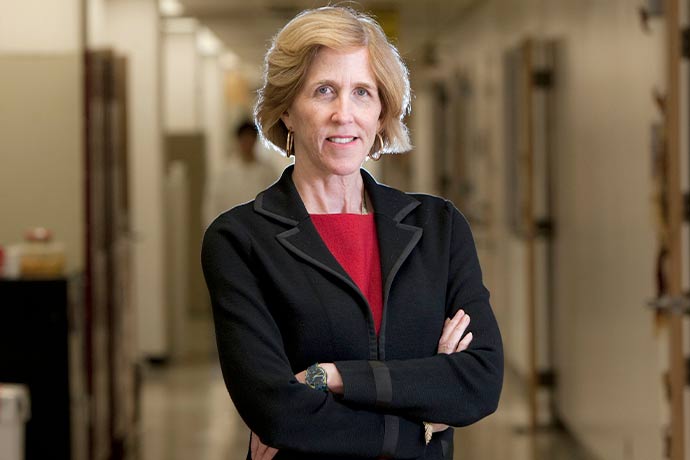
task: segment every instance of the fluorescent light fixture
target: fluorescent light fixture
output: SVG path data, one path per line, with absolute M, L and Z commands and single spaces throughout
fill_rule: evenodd
M 184 9 L 181 3 L 177 0 L 159 0 L 159 10 L 161 15 L 165 17 L 170 17 L 179 16 L 183 14 Z
M 205 27 L 201 27 L 197 35 L 197 48 L 201 55 L 207 56 L 211 56 L 219 54 L 223 48 L 223 44 L 213 32 L 209 29 Z

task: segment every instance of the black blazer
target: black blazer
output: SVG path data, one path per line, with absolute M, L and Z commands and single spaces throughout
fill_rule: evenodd
M 241 417 L 263 442 L 280 450 L 275 459 L 379 458 L 434 459 L 452 458 L 452 429 L 435 434 L 429 446 L 424 445 L 423 420 L 457 426 L 472 424 L 496 410 L 502 385 L 503 363 L 501 336 L 489 303 L 489 293 L 485 287 L 468 222 L 449 201 L 423 194 L 406 194 L 380 184 L 362 169 L 365 187 L 373 205 L 380 248 L 383 289 L 383 318 L 378 338 L 367 300 L 325 245 L 311 221 L 292 180 L 293 167 L 286 168 L 280 179 L 251 202 L 234 208 L 220 215 L 205 232 L 201 261 L 211 297 L 220 361 L 226 385 Z M 468 350 L 448 355 L 435 352 L 445 320 L 462 307 L 470 316 L 473 340 Z M 345 390 L 342 397 L 314 390 L 298 382 L 293 376 L 315 362 L 334 362 L 342 375 Z

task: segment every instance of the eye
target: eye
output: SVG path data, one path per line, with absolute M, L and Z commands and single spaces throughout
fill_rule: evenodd
M 357 96 L 365 96 L 369 95 L 369 91 L 364 88 L 357 88 L 356 91 L 355 90 Z
M 332 94 L 333 91 L 331 87 L 327 86 L 321 86 L 317 88 L 317 93 L 320 95 L 327 95 Z

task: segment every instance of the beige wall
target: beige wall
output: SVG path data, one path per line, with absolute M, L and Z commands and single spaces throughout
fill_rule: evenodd
M 651 99 L 653 88 L 664 88 L 663 32 L 658 21 L 653 21 L 651 33 L 641 31 L 636 5 L 624 0 L 574 2 L 567 0 L 500 0 L 486 2 L 473 9 L 460 28 L 445 32 L 441 52 L 448 68 L 471 68 L 484 75 L 480 102 L 487 117 L 485 126 L 492 134 L 490 151 L 493 158 L 495 227 L 492 233 L 495 250 L 491 259 L 482 261 L 488 266 L 494 303 L 504 332 L 508 366 L 525 370 L 524 284 L 517 275 L 525 270 L 522 243 L 509 235 L 505 227 L 503 144 L 502 53 L 526 37 L 562 40 L 563 50 L 556 80 L 556 170 L 554 175 L 557 239 L 555 358 L 558 375 L 557 405 L 559 413 L 577 437 L 602 458 L 609 460 L 633 458 L 658 459 L 662 454 L 660 412 L 661 380 L 652 317 L 644 303 L 655 295 L 654 276 L 655 238 L 651 207 L 650 124 L 661 118 Z
M 77 0 L 30 0 L 19 2 L 0 0 L 0 107 L 0 216 L 0 245 L 22 241 L 26 227 L 45 226 L 53 230 L 56 239 L 65 243 L 67 271 L 83 270 L 84 262 L 83 242 L 84 234 L 82 82 L 81 2 Z
M 67 257 L 67 269 L 71 271 L 83 269 L 84 263 L 83 239 L 84 215 L 82 127 L 81 56 L 75 53 L 57 54 L 0 55 L 0 123 L 0 216 L 0 245 L 21 241 L 27 227 L 44 226 L 53 230 L 56 240 L 64 241 Z
M 53 53 L 74 52 L 80 49 L 82 40 L 82 0 L 0 0 L 0 53 Z

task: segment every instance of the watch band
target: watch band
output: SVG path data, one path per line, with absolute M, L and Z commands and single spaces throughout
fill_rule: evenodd
M 307 368 L 306 372 L 305 383 L 310 387 L 316 390 L 321 391 L 328 392 L 327 379 L 327 373 L 324 368 L 319 365 L 319 363 L 315 363 Z

